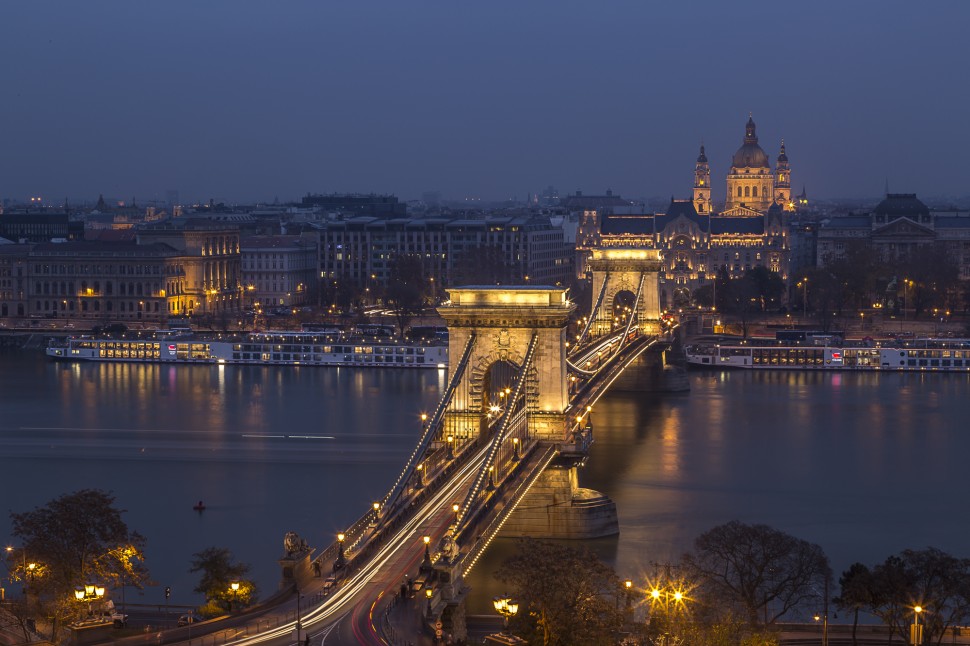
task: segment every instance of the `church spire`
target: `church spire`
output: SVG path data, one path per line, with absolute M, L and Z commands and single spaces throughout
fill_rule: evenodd
M 745 137 L 744 142 L 757 144 L 758 140 L 756 133 L 756 126 L 753 120 L 753 116 L 749 112 L 749 118 L 746 125 L 745 132 Z
M 705 152 L 705 147 L 702 142 L 700 146 L 700 152 L 697 161 L 698 164 L 703 163 L 707 163 L 708 161 Z

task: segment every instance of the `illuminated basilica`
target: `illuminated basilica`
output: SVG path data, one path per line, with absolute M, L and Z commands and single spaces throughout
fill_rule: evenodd
M 585 250 L 593 246 L 659 248 L 663 259 L 661 294 L 662 304 L 667 307 L 691 304 L 694 290 L 712 282 L 715 275 L 723 270 L 732 278 L 739 278 L 748 269 L 763 265 L 787 281 L 790 258 L 788 215 L 797 208 L 791 194 L 791 169 L 783 141 L 773 170 L 770 166 L 768 156 L 758 143 L 755 122 L 749 116 L 742 145 L 733 156 L 727 179 L 726 199 L 721 209 L 717 208 L 712 196 L 710 167 L 703 145 L 695 165 L 692 199 L 672 200 L 665 213 L 638 213 L 618 208 L 608 212 L 585 212 L 577 241 L 582 263 L 578 267 L 585 267 Z

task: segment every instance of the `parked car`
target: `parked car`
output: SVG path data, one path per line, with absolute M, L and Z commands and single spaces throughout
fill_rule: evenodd
M 182 615 L 178 618 L 177 625 L 180 627 L 188 625 L 202 621 L 201 618 L 195 616 L 191 614 Z

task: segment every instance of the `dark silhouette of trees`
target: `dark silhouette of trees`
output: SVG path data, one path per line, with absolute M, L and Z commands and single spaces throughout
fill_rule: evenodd
M 848 598 L 848 608 L 864 602 L 868 610 L 881 619 L 889 628 L 889 639 L 895 634 L 907 637 L 909 625 L 914 621 L 914 607 L 919 604 L 926 610 L 920 614 L 920 622 L 924 627 L 924 642 L 940 644 L 945 633 L 951 627 L 965 624 L 970 618 L 970 560 L 954 557 L 936 548 L 928 548 L 923 550 L 905 550 L 899 554 L 888 557 L 884 562 L 874 567 L 868 576 L 856 564 L 840 579 L 843 589 L 840 599 Z
M 492 285 L 511 284 L 517 278 L 515 268 L 507 263 L 505 254 L 500 246 L 484 244 L 479 246 L 468 248 L 458 254 L 454 261 L 450 283 L 451 286 L 483 285 Z
M 756 266 L 746 272 L 742 280 L 750 282 L 761 312 L 775 311 L 781 307 L 782 298 L 785 292 L 785 282 L 778 274 L 763 266 Z
M 10 514 L 14 535 L 20 539 L 27 558 L 9 559 L 13 575 L 20 580 L 25 580 L 38 603 L 37 611 L 53 620 L 52 639 L 56 641 L 60 624 L 77 616 L 83 610 L 74 599 L 74 589 L 95 579 L 113 588 L 130 585 L 140 588 L 148 582 L 149 575 L 144 563 L 145 538 L 130 530 L 122 518 L 124 511 L 115 507 L 115 497 L 109 493 L 95 489 L 86 489 L 61 496 L 31 511 Z
M 873 603 L 873 574 L 866 565 L 859 563 L 854 563 L 840 576 L 839 581 L 841 592 L 833 601 L 838 609 L 851 612 L 853 616 L 852 641 L 854 646 L 857 642 L 857 627 L 860 612 L 872 607 Z
M 923 313 L 934 308 L 945 309 L 955 308 L 958 304 L 959 294 L 959 268 L 950 259 L 943 244 L 936 243 L 918 246 L 898 267 L 903 279 L 912 282 L 908 285 L 901 285 L 901 295 L 910 300 L 904 304 L 918 318 Z
M 625 593 L 614 571 L 589 551 L 537 540 L 522 539 L 516 554 L 505 561 L 497 574 L 497 578 L 510 586 L 509 591 L 519 603 L 519 610 L 511 624 L 517 636 L 525 638 L 528 643 L 546 646 L 565 646 L 574 644 L 601 645 L 614 645 L 616 633 L 622 625 Z
M 695 540 L 694 551 L 685 555 L 682 562 L 688 573 L 687 578 L 696 582 L 699 600 L 706 605 L 735 613 L 745 618 L 752 627 L 762 621 L 766 625 L 772 624 L 792 611 L 817 600 L 817 591 L 823 588 L 832 575 L 828 560 L 820 547 L 765 525 L 748 525 L 735 520 L 707 531 Z
M 402 337 L 406 327 L 414 317 L 420 313 L 429 294 L 429 284 L 424 275 L 423 267 L 420 256 L 415 255 L 399 255 L 392 259 L 390 269 L 390 277 L 385 294 L 385 304 L 393 311 Z
M 250 565 L 235 562 L 232 552 L 226 548 L 210 547 L 194 554 L 189 571 L 191 573 L 201 573 L 200 580 L 194 591 L 205 596 L 207 603 L 201 612 L 205 616 L 217 615 L 222 611 L 245 607 L 254 603 L 258 596 L 255 583 L 250 579 L 245 578 L 250 570 Z M 234 582 L 239 584 L 238 590 L 233 590 L 231 586 Z

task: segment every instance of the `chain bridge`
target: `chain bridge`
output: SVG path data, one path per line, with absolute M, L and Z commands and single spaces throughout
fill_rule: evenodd
M 449 290 L 450 300 L 438 309 L 449 327 L 449 380 L 435 411 L 425 419 L 416 446 L 386 494 L 314 559 L 309 549 L 299 549 L 282 559 L 283 586 L 312 591 L 326 575 L 333 574 L 318 602 L 296 618 L 297 630 L 317 626 L 336 643 L 405 643 L 394 623 L 395 600 L 418 596 L 421 622 L 431 630 L 458 640 L 466 635 L 463 600 L 467 592 L 465 578 L 497 535 L 586 539 L 618 532 L 616 505 L 605 495 L 577 486 L 577 467 L 587 460 L 594 433 L 591 419 L 596 401 L 610 388 L 640 391 L 679 389 L 687 380 L 665 363 L 665 352 L 674 337 L 662 324 L 658 293 L 659 255 L 655 250 L 603 249 L 592 253 L 593 289 L 591 313 L 575 322 L 575 307 L 564 288 L 543 286 L 467 286 Z M 346 625 L 345 633 L 330 633 L 339 625 Z M 242 642 L 267 641 L 269 634 Z

